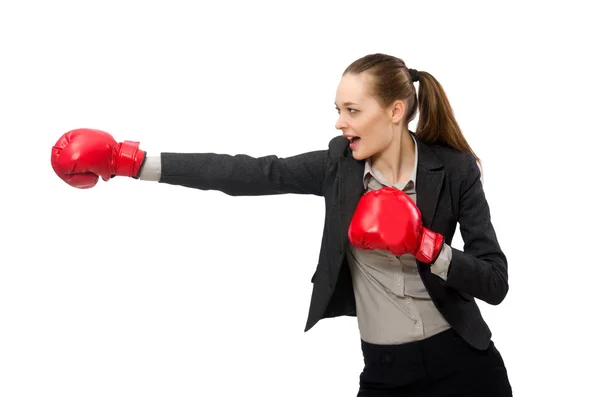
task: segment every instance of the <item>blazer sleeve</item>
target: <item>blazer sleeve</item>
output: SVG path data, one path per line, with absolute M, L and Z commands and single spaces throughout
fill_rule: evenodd
M 209 153 L 161 153 L 161 175 L 158 182 L 204 190 L 217 190 L 232 196 L 246 196 L 271 195 L 291 193 L 323 196 L 323 186 L 328 160 L 328 150 L 320 150 L 301 154 L 285 158 L 281 158 L 275 155 L 271 155 L 260 157 L 252 157 L 244 154 L 232 155 Z
M 507 260 L 499 245 L 491 220 L 490 211 L 483 189 L 480 170 L 473 156 L 469 155 L 468 169 L 460 190 L 459 211 L 458 221 L 464 244 L 463 252 L 452 247 L 452 256 L 446 280 L 446 285 L 494 305 L 500 304 L 504 300 L 509 288 L 508 283 Z

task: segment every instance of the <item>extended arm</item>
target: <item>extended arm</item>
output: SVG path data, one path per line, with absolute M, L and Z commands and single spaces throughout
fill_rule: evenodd
M 305 153 L 285 158 L 280 158 L 274 155 L 259 157 L 253 157 L 241 154 L 231 155 L 208 153 L 187 154 L 175 153 L 161 153 L 161 172 L 159 182 L 205 190 L 217 190 L 233 196 L 275 195 L 288 193 L 322 195 L 324 177 L 327 165 L 328 152 L 324 150 Z

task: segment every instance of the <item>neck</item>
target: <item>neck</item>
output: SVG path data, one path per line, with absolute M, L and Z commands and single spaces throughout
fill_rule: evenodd
M 371 165 L 385 176 L 388 181 L 392 184 L 408 181 L 413 170 L 415 157 L 415 144 L 407 128 L 398 129 L 393 135 L 393 139 L 389 146 L 382 152 L 372 156 L 371 161 Z

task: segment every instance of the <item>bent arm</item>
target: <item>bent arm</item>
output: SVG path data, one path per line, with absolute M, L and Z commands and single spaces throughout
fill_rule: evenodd
M 253 157 L 241 154 L 235 155 L 208 153 L 196 153 L 192 154 L 178 153 L 161 153 L 161 157 L 148 157 L 145 162 L 140 174 L 140 180 L 154 180 L 158 182 L 204 190 L 217 190 L 232 196 L 250 196 L 284 194 L 288 193 L 322 195 L 322 187 L 328 159 L 328 151 L 320 150 L 301 154 L 285 158 L 280 158 L 274 155 L 259 157 Z
M 446 285 L 473 296 L 490 304 L 496 305 L 502 302 L 508 291 L 508 283 L 507 260 L 499 245 L 491 219 L 489 207 L 485 196 L 480 178 L 480 171 L 473 157 L 470 157 L 468 176 L 461 192 L 459 220 L 460 230 L 464 243 L 464 251 L 452 248 L 452 257 L 447 276 Z

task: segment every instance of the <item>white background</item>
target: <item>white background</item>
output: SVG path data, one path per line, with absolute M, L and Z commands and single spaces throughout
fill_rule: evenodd
M 325 148 L 336 132 L 335 90 L 344 67 L 361 56 L 379 51 L 403 58 L 409 67 L 432 73 L 443 84 L 465 135 L 483 161 L 486 191 L 499 241 L 509 260 L 510 293 L 499 307 L 479 303 L 506 363 L 516 396 L 598 396 L 597 361 L 598 219 L 595 195 L 598 134 L 599 76 L 597 15 L 586 1 L 550 2 L 440 2 L 408 1 L 247 2 L 105 1 L 2 2 L 0 9 L 0 128 L 2 143 L 0 271 L 0 396 L 351 396 L 356 395 L 362 362 L 356 318 L 324 319 L 308 333 L 303 333 L 311 292 L 310 278 L 317 263 L 324 212 L 323 199 L 310 196 L 229 197 L 224 194 L 117 177 L 90 190 L 76 190 L 58 179 L 50 165 L 50 148 L 65 131 L 83 126 L 108 131 L 119 141 L 136 139 L 151 156 L 167 151 L 286 156 Z M 463 248 L 459 233 L 452 245 Z

